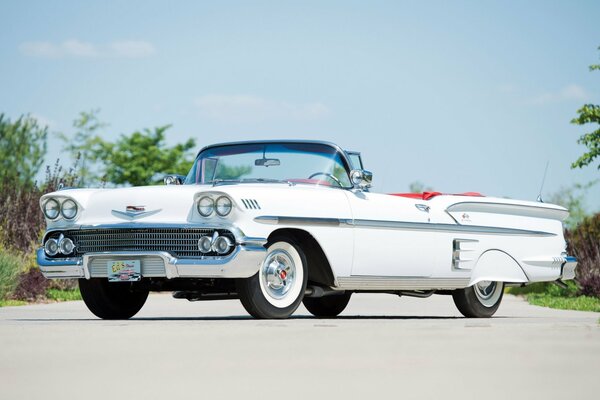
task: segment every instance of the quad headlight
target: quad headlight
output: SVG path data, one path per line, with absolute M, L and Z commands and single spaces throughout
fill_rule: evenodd
M 227 196 L 223 195 L 216 197 L 216 201 L 212 196 L 206 195 L 201 197 L 197 202 L 197 208 L 200 215 L 204 217 L 209 217 L 215 213 L 221 217 L 225 217 L 230 214 L 233 208 L 233 203 L 231 199 Z
M 59 251 L 59 249 L 58 241 L 52 238 L 47 240 L 44 246 L 44 250 L 47 255 L 52 256 L 56 255 Z
M 61 213 L 65 219 L 73 219 L 77 214 L 78 209 L 77 205 L 73 200 L 69 199 L 67 199 L 62 203 L 61 208 Z
M 52 238 L 48 239 L 44 245 L 44 250 L 47 256 L 54 256 L 60 253 L 61 254 L 66 256 L 72 254 L 75 250 L 76 246 L 72 239 L 65 237 L 61 234 L 58 238 Z
M 61 199 L 57 198 L 49 198 L 43 203 L 42 208 L 44 214 L 48 219 L 52 220 L 56 220 L 62 215 L 63 218 L 67 220 L 72 220 L 77 216 L 78 210 L 78 205 L 74 200 L 70 199 L 64 199 L 61 204 Z
M 43 206 L 43 212 L 46 217 L 51 220 L 53 220 L 57 218 L 60 214 L 60 205 L 58 201 L 55 199 L 51 198 L 45 202 Z
M 198 211 L 203 217 L 207 217 L 211 215 L 213 212 L 215 207 L 215 203 L 213 199 L 212 198 L 208 196 L 203 196 L 205 197 L 200 198 L 197 205 Z
M 229 198 L 225 196 L 222 196 L 216 199 L 216 213 L 220 216 L 226 216 L 231 212 L 232 208 L 233 207 L 232 202 Z

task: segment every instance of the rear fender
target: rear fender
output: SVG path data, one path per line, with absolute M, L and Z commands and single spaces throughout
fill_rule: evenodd
M 473 285 L 481 281 L 492 281 L 516 283 L 527 283 L 529 280 L 517 261 L 505 252 L 495 249 L 485 251 L 481 256 L 480 256 L 474 269 L 470 281 L 469 286 Z

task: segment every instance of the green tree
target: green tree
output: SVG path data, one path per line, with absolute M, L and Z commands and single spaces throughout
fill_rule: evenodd
M 589 188 L 599 182 L 596 180 L 586 184 L 581 184 L 577 183 L 568 187 L 562 187 L 548 197 L 547 202 L 549 203 L 561 205 L 569 210 L 569 216 L 565 221 L 565 226 L 570 229 L 574 229 L 582 221 L 588 216 L 585 205 L 585 195 Z
M 409 190 L 411 193 L 415 193 L 432 192 L 433 190 L 432 188 L 419 181 L 415 181 L 409 184 Z
M 128 136 L 123 135 L 114 143 L 108 142 L 98 137 L 94 137 L 92 142 L 92 160 L 104 163 L 105 180 L 117 185 L 127 185 L 140 186 L 153 184 L 158 182 L 162 175 L 169 173 L 186 174 L 193 163 L 193 155 L 189 151 L 195 147 L 195 140 L 190 139 L 183 143 L 170 147 L 165 146 L 165 133 L 171 126 L 167 125 L 135 132 Z
M 0 181 L 5 182 L 15 183 L 21 186 L 33 186 L 35 177 L 43 163 L 47 148 L 47 140 L 48 128 L 39 125 L 36 119 L 28 115 L 21 116 L 16 121 L 12 122 L 2 113 L 0 115 Z
M 68 152 L 73 160 L 77 160 L 77 172 L 79 185 L 84 186 L 97 185 L 100 181 L 100 177 L 99 173 L 100 167 L 98 162 L 95 162 L 95 153 L 101 151 L 103 142 L 99 133 L 109 125 L 99 120 L 98 116 L 100 109 L 94 109 L 88 112 L 80 112 L 79 116 L 73 121 L 73 126 L 76 131 L 72 138 L 62 133 L 58 133 L 58 137 L 65 142 L 64 150 Z
M 578 139 L 577 143 L 585 145 L 588 150 L 571 165 L 572 168 L 581 168 L 590 164 L 598 157 L 600 156 L 600 125 L 600 105 L 589 104 L 585 104 L 577 111 L 578 115 L 576 118 L 572 119 L 571 123 L 579 125 L 593 124 L 598 128 L 591 132 L 584 134 Z M 589 67 L 590 71 L 600 70 L 600 64 L 596 64 Z M 600 169 L 600 163 L 597 168 Z

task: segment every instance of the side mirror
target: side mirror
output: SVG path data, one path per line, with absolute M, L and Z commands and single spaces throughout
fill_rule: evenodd
M 350 178 L 354 188 L 362 190 L 369 189 L 372 185 L 372 180 L 373 174 L 369 171 L 364 170 L 360 169 L 355 169 L 350 172 Z
M 164 184 L 167 185 L 182 185 L 185 179 L 186 178 L 180 175 L 166 175 L 163 179 Z

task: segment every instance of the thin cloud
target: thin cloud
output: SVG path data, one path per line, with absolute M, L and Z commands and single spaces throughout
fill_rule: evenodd
M 194 103 L 202 117 L 218 121 L 239 122 L 258 122 L 268 120 L 314 120 L 326 117 L 329 113 L 328 107 L 319 102 L 297 104 L 268 99 L 256 96 L 248 95 L 230 95 L 212 94 L 199 97 L 195 99 Z
M 69 39 L 59 43 L 55 43 L 46 41 L 28 42 L 23 43 L 18 47 L 23 55 L 30 57 L 56 59 L 69 57 L 72 58 L 142 58 L 151 56 L 156 53 L 156 49 L 151 43 L 144 41 L 116 41 L 103 45 L 96 44 L 75 39 Z
M 570 101 L 584 101 L 589 100 L 590 96 L 585 89 L 578 85 L 574 84 L 570 84 L 555 92 L 546 92 L 539 95 L 531 99 L 531 103 L 534 104 L 541 105 L 555 103 Z

